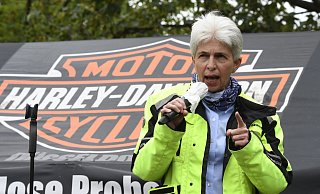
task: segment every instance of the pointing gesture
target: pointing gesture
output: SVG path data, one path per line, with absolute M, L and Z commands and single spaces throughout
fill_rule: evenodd
M 237 113 L 236 111 L 235 116 L 238 124 L 236 129 L 228 129 L 227 132 L 227 136 L 231 138 L 232 138 L 233 142 L 234 140 L 235 146 L 242 148 L 249 142 L 249 131 L 246 126 L 246 125 L 243 120 L 238 111 Z

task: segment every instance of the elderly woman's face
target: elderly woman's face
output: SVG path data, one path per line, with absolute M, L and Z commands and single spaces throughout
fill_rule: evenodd
M 235 72 L 241 63 L 241 59 L 235 60 L 234 59 L 231 49 L 226 45 L 216 40 L 209 40 L 211 41 L 201 43 L 198 45 L 196 53 L 193 59 L 195 66 L 196 73 L 198 74 L 199 81 L 203 82 L 207 85 L 210 92 L 218 92 L 224 90 L 228 86 L 230 79 L 231 74 Z

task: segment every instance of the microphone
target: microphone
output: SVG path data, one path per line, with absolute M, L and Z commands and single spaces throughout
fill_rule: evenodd
M 184 101 L 186 105 L 187 109 L 191 108 L 190 109 L 190 112 L 194 113 L 197 107 L 200 100 L 204 98 L 208 90 L 208 88 L 206 84 L 202 82 L 194 82 L 196 83 L 192 83 L 190 87 L 182 97 L 181 97 Z M 162 125 L 167 123 L 171 121 L 177 116 L 180 114 L 174 111 L 172 111 L 168 113 L 164 113 L 163 115 L 158 122 L 158 124 Z

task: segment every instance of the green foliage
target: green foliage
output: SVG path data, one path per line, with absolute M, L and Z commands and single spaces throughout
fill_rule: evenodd
M 20 2 L 17 3 L 9 0 L 5 0 L 7 1 L 1 1 L 0 6 L 0 42 L 8 42 L 15 41 L 19 42 L 25 40 L 24 36 L 24 32 L 23 30 L 24 26 L 23 21 L 24 23 L 25 9 L 24 11 L 25 6 L 24 3 Z
M 288 13 L 284 5 L 285 1 L 275 0 L 231 0 L 227 1 L 215 0 L 13 0 L 0 0 L 0 42 L 24 42 L 47 41 L 79 40 L 94 39 L 126 38 L 131 37 L 144 37 L 170 35 L 182 35 L 189 34 L 191 26 L 195 18 L 207 12 L 214 10 L 219 10 L 225 15 L 233 19 L 239 26 L 243 32 L 274 32 L 295 31 L 320 30 L 320 17 L 319 13 L 313 12 L 309 12 L 308 19 L 304 22 L 300 22 L 294 13 Z M 27 2 L 31 3 L 29 7 Z

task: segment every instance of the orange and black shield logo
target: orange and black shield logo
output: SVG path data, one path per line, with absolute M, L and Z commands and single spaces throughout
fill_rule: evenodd
M 48 148 L 62 151 L 73 152 L 107 153 L 124 151 L 133 149 L 137 141 L 143 122 L 143 109 L 148 96 L 164 88 L 179 84 L 189 83 L 194 70 L 188 44 L 175 39 L 167 39 L 162 41 L 133 48 L 95 53 L 84 53 L 73 55 L 64 54 L 60 56 L 46 75 L 39 76 L 37 75 L 25 77 L 8 77 L 1 75 L 3 79 L 0 86 L 0 122 L 6 127 L 16 132 L 22 136 L 28 139 L 29 122 L 24 119 L 24 115 L 26 104 L 39 104 L 38 121 L 38 144 Z M 276 69 L 269 70 L 256 68 L 255 64 L 263 52 L 260 50 L 244 50 L 242 56 L 243 62 L 239 72 L 234 75 L 242 86 L 243 91 L 255 98 L 260 102 L 278 107 L 280 112 L 286 107 L 291 93 L 301 73 L 302 68 Z

